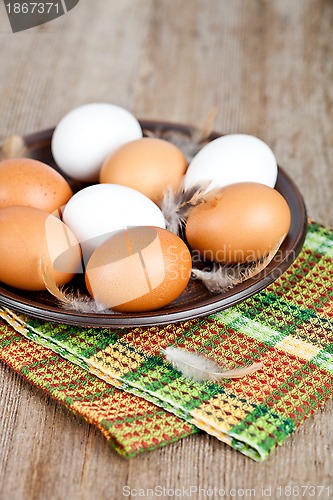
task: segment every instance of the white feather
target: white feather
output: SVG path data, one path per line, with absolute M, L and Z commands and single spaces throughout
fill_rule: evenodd
M 158 127 L 153 130 L 144 130 L 144 135 L 151 137 L 157 137 L 172 143 L 182 150 L 188 162 L 190 162 L 200 149 L 210 141 L 216 117 L 218 113 L 218 109 L 214 107 L 208 110 L 208 112 L 201 127 L 194 127 L 188 130 L 188 134 L 179 130 L 173 130 L 175 129 L 167 130 L 159 129 Z
M 277 244 L 267 255 L 255 262 L 233 265 L 222 264 L 214 263 L 212 269 L 206 270 L 192 269 L 192 276 L 201 280 L 209 291 L 216 294 L 221 293 L 257 275 L 266 268 L 268 264 L 272 261 L 278 250 L 286 235 L 283 235 Z
M 238 367 L 227 371 L 224 366 L 218 364 L 197 353 L 193 353 L 183 349 L 170 346 L 160 351 L 165 355 L 168 362 L 185 377 L 190 378 L 196 381 L 203 381 L 210 380 L 214 381 L 226 378 L 239 378 L 254 372 L 262 368 L 262 362 L 256 363 L 249 366 Z
M 0 160 L 2 160 L 14 158 L 23 157 L 27 155 L 28 149 L 22 136 L 16 135 L 11 135 L 5 139 L 0 149 Z
M 184 187 L 184 178 L 178 190 L 174 191 L 171 188 L 165 191 L 160 207 L 165 219 L 167 229 L 172 232 L 178 235 L 182 226 L 186 223 L 190 210 L 200 202 L 207 188 L 209 183 L 205 182 L 200 185 L 192 186 L 185 190 Z
M 41 259 L 41 270 L 44 283 L 47 290 L 50 293 L 58 300 L 64 309 L 77 311 L 83 313 L 98 313 L 105 312 L 106 308 L 109 313 L 112 311 L 96 301 L 94 298 L 80 294 L 80 292 L 73 293 L 75 292 L 66 291 L 63 287 L 59 287 L 49 273 L 43 257 Z

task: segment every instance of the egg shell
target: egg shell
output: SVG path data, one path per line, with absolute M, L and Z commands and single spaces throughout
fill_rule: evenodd
M 126 312 L 140 312 L 156 310 L 168 304 L 174 300 L 183 292 L 191 276 L 192 264 L 191 255 L 185 243 L 177 236 L 167 230 L 155 227 L 137 227 L 121 231 L 111 237 L 93 252 L 86 269 L 86 282 L 89 292 L 103 308 L 111 308 L 117 311 Z
M 202 202 L 191 210 L 186 225 L 186 237 L 189 244 L 193 249 L 198 250 L 203 258 L 214 261 L 228 263 L 239 263 L 249 261 L 255 261 L 271 252 L 286 236 L 289 230 L 291 221 L 291 215 L 289 207 L 286 201 L 280 193 L 274 189 L 259 183 L 237 183 L 210 192 L 204 198 Z
M 100 103 L 92 103 L 78 107 L 71 111 L 62 118 L 56 127 L 52 137 L 51 146 L 53 156 L 60 169 L 73 179 L 92 182 L 97 181 L 100 169 L 106 157 L 119 147 L 128 142 L 142 137 L 142 130 L 138 121 L 130 112 L 123 108 L 112 104 Z
M 74 195 L 67 204 L 63 211 L 63 220 L 73 232 L 81 245 L 85 261 L 86 263 L 94 250 L 115 232 L 128 227 L 145 225 L 165 228 L 165 220 L 163 214 L 157 205 L 143 194 L 129 187 L 112 184 L 96 184 L 83 189 Z
M 179 186 L 187 168 L 187 161 L 185 156 L 179 148 L 170 142 L 157 138 L 146 137 L 128 143 L 119 148 L 107 158 L 102 167 L 100 174 L 100 183 L 111 183 L 124 185 L 132 188 L 138 190 L 157 203 L 161 202 L 164 192 L 168 189 L 176 190 Z
M 73 193 L 68 183 L 64 177 L 54 169 L 48 165 L 35 159 L 23 158 L 17 158 L 13 159 L 8 159 L 0 162 L 0 208 L 18 205 L 23 206 L 28 206 L 40 209 L 50 213 L 62 206 L 69 200 Z
M 233 183 L 244 182 L 258 182 L 271 187 L 275 186 L 278 171 L 276 158 L 268 145 L 258 138 L 247 134 L 229 134 L 218 138 L 210 142 L 199 151 L 194 157 L 190 163 L 185 176 L 185 188 L 187 189 L 197 184 L 202 185 L 210 181 L 207 191 L 217 187 L 222 187 Z
M 75 237 L 62 221 L 50 214 L 36 208 L 16 206 L 0 209 L 0 280 L 10 286 L 31 291 L 45 290 L 41 266 L 41 260 L 43 259 L 47 272 L 54 281 L 60 286 L 70 281 L 77 271 L 81 270 L 81 250 Z

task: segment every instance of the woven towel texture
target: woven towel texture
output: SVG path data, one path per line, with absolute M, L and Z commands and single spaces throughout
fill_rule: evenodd
M 236 306 L 205 318 L 160 327 L 136 328 L 129 330 L 87 329 L 45 322 L 17 315 L 7 310 L 2 310 L 2 316 L 27 338 L 54 351 L 67 360 L 117 388 L 145 399 L 218 438 L 248 456 L 259 461 L 266 459 L 273 449 L 284 442 L 296 427 L 332 396 L 333 382 L 333 232 L 313 222 L 309 226 L 304 248 L 292 266 L 276 281 L 263 291 Z M 259 360 L 263 362 L 263 369 L 241 379 L 199 383 L 185 378 L 163 358 L 159 350 L 170 345 L 200 352 L 209 358 L 230 366 L 250 364 Z M 182 431 L 177 427 L 181 435 L 192 432 L 190 427 Z M 177 419 L 175 426 L 181 425 Z
M 16 323 L 16 330 L 6 322 L 0 321 L 0 359 L 7 364 L 31 383 L 39 388 L 64 405 L 73 412 L 98 428 L 118 453 L 127 458 L 135 456 L 141 452 L 155 449 L 199 431 L 194 426 L 168 412 L 140 398 L 120 390 L 104 381 L 46 347 L 23 336 L 17 331 L 22 329 Z

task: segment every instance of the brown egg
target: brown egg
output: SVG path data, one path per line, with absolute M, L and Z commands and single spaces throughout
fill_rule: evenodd
M 186 226 L 186 237 L 189 244 L 192 248 L 198 250 L 205 259 L 228 263 L 239 263 L 247 261 L 255 261 L 269 253 L 285 238 L 290 228 L 291 216 L 288 204 L 279 192 L 272 188 L 258 183 L 244 182 L 230 185 L 208 193 L 200 204 L 193 208 L 188 218 Z
M 95 250 L 88 262 L 86 270 L 86 282 L 88 290 L 102 308 L 111 308 L 117 311 L 130 312 L 150 311 L 161 308 L 176 299 L 184 290 L 190 278 L 192 266 L 191 255 L 185 243 L 177 236 L 167 230 L 155 227 L 141 226 L 120 231 L 116 233 Z
M 187 168 L 187 161 L 181 150 L 176 146 L 162 139 L 145 137 L 128 143 L 119 148 L 112 154 L 105 161 L 100 172 L 100 183 L 106 183 L 121 184 L 132 188 L 138 190 L 158 204 L 161 200 L 167 188 L 177 189 Z
M 81 251 L 76 239 L 73 234 L 62 221 L 54 216 L 36 208 L 19 206 L 0 209 L 0 281 L 8 285 L 25 290 L 45 290 L 41 267 L 42 258 L 49 275 L 58 285 L 62 285 L 70 281 L 81 266 Z
M 38 208 L 50 213 L 66 204 L 73 194 L 71 189 L 68 183 L 62 175 L 48 165 L 37 160 L 26 158 L 18 158 L 16 159 L 10 159 L 0 162 L 0 208 L 18 205 Z

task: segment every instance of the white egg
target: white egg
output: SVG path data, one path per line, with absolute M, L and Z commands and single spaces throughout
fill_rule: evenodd
M 138 121 L 128 110 L 112 104 L 94 103 L 81 106 L 71 111 L 61 119 L 56 127 L 52 137 L 51 146 L 53 156 L 57 164 L 64 173 L 77 180 L 94 182 L 98 180 L 99 171 L 106 157 L 127 142 L 142 138 L 142 130 Z
M 194 157 L 190 163 L 185 176 L 185 188 L 210 181 L 207 191 L 215 187 L 220 187 L 239 182 L 256 182 L 264 184 L 270 187 L 274 187 L 276 182 L 278 171 L 276 159 L 272 151 L 266 143 L 254 136 L 243 134 L 230 134 L 218 138 L 212 141 L 202 148 Z
M 96 184 L 83 189 L 75 194 L 69 201 L 63 211 L 62 217 L 64 222 L 72 231 L 81 245 L 85 263 L 97 247 L 111 236 L 114 232 L 134 226 L 152 226 L 165 228 L 165 222 L 164 215 L 156 204 L 142 193 L 128 187 L 115 184 Z

